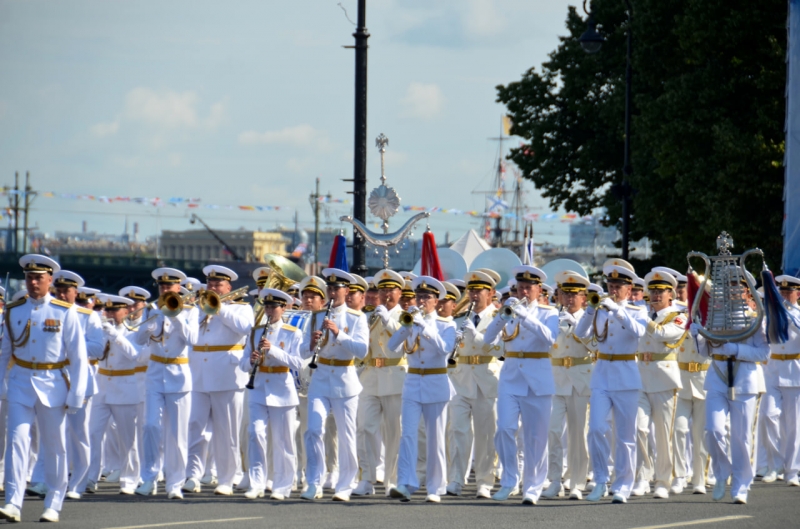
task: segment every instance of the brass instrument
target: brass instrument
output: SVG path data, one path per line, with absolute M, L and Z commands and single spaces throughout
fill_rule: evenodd
M 417 312 L 419 312 L 419 308 L 413 306 L 408 308 L 410 310 L 401 312 L 399 319 L 400 324 L 405 327 L 411 327 L 414 323 L 414 317 Z
M 504 305 L 500 310 L 500 315 L 502 319 L 508 321 L 514 318 L 515 314 L 515 309 L 519 306 L 527 306 L 528 302 L 528 298 L 523 298 L 518 300 L 514 303 L 510 305 Z
M 465 316 L 464 309 L 471 303 L 469 295 L 466 291 L 462 296 L 457 302 L 453 310 L 453 315 L 454 319 Z
M 190 293 L 183 296 L 174 292 L 164 292 L 159 298 L 157 304 L 158 309 L 160 309 L 162 314 L 167 317 L 176 317 L 182 312 L 186 303 L 192 298 L 194 294 Z
M 609 297 L 609 295 L 605 295 L 601 296 L 597 292 L 592 291 L 587 297 L 587 302 L 588 306 L 592 307 L 597 309 L 602 301 L 603 300 Z
M 197 293 L 197 304 L 201 311 L 207 315 L 212 316 L 217 315 L 223 302 L 243 296 L 249 291 L 249 287 L 242 287 L 238 289 L 221 296 L 214 291 L 204 290 Z
M 155 319 L 160 315 L 158 314 L 152 315 L 136 325 L 135 321 L 141 311 L 155 309 L 156 307 L 154 303 L 149 303 L 137 310 L 128 314 L 122 321 L 123 326 L 129 331 L 133 331 Z

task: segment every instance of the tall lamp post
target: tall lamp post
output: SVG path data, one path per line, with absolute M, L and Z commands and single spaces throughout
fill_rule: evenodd
M 366 0 L 358 0 L 358 8 L 357 27 L 353 36 L 355 40 L 355 110 L 354 145 L 354 175 L 353 179 L 354 217 L 362 223 L 366 223 L 366 185 L 367 135 L 367 40 L 370 36 L 366 27 Z M 366 241 L 354 231 L 352 247 L 352 270 L 359 275 L 365 276 L 367 272 L 366 262 Z
M 622 200 L 622 258 L 627 261 L 629 257 L 629 241 L 631 198 L 634 190 L 630 184 L 630 178 L 632 171 L 630 155 L 631 119 L 632 102 L 631 97 L 632 75 L 632 6 L 630 0 L 625 0 L 627 8 L 626 12 L 628 18 L 627 37 L 626 70 L 625 115 L 623 178 L 621 183 L 612 186 L 612 192 Z M 596 30 L 596 22 L 591 12 L 586 10 L 586 0 L 584 0 L 584 11 L 588 14 L 587 29 L 581 36 L 579 40 L 583 50 L 591 55 L 599 52 L 605 40 Z

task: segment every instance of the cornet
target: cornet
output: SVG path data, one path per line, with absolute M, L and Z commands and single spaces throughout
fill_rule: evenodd
M 249 287 L 242 287 L 238 289 L 221 296 L 214 291 L 206 290 L 200 291 L 197 295 L 197 304 L 201 311 L 207 315 L 214 316 L 218 314 L 223 302 L 240 297 L 249 291 Z
M 592 307 L 597 309 L 600 305 L 603 300 L 610 297 L 609 295 L 601 295 L 596 292 L 591 292 L 587 297 L 587 302 L 588 306 Z
M 414 318 L 416 313 L 419 312 L 419 308 L 414 306 L 410 306 L 408 311 L 404 311 L 400 313 L 399 320 L 400 324 L 405 327 L 411 327 L 414 323 Z
M 523 298 L 510 305 L 505 305 L 500 309 L 500 313 L 501 318 L 507 321 L 513 319 L 515 316 L 515 309 L 519 306 L 526 307 L 528 304 L 528 298 Z

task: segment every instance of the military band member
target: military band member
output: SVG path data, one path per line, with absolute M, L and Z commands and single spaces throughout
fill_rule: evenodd
M 577 323 L 583 315 L 588 279 L 572 271 L 563 271 L 556 275 L 557 290 L 562 310 L 559 315 L 559 334 L 550 353 L 555 387 L 549 432 L 548 478 L 552 483 L 541 495 L 547 499 L 561 495 L 565 489 L 562 483 L 564 453 L 566 448 L 566 458 L 570 484 L 570 499 L 582 499 L 582 492 L 585 487 L 588 470 L 588 450 L 586 440 L 586 420 L 591 392 L 590 387 L 593 364 L 591 352 L 583 341 L 575 337 L 574 332 Z M 567 427 L 567 446 L 562 446 L 562 435 L 565 422 Z
M 150 359 L 146 374 L 146 395 L 144 437 L 144 455 L 142 461 L 141 477 L 143 482 L 135 491 L 138 495 L 155 495 L 157 491 L 156 479 L 161 469 L 161 447 L 163 442 L 163 462 L 165 478 L 165 486 L 169 499 L 183 499 L 181 488 L 185 481 L 188 455 L 188 427 L 191 403 L 192 378 L 189 366 L 189 347 L 198 340 L 198 308 L 184 305 L 181 311 L 174 316 L 166 316 L 161 308 L 153 310 L 159 316 L 148 324 L 140 326 L 133 341 L 141 346 L 149 345 Z M 157 282 L 162 296 L 168 293 L 177 294 L 180 290 L 180 282 L 186 277 L 184 273 L 172 268 L 158 268 L 151 273 Z
M 407 311 L 409 307 L 417 306 L 415 294 L 413 287 L 412 279 L 408 279 L 404 278 L 404 285 L 402 291 L 400 302 L 401 309 L 404 311 Z M 405 274 L 414 275 L 407 272 Z
M 0 351 L 0 380 L 7 380 L 8 421 L 7 426 L 8 445 L 5 456 L 6 504 L 0 511 L 0 518 L 15 522 L 19 521 L 27 477 L 31 427 L 36 423 L 40 433 L 40 453 L 45 465 L 44 480 L 48 489 L 40 521 L 57 522 L 68 483 L 66 444 L 66 414 L 72 414 L 84 405 L 88 371 L 86 348 L 77 311 L 70 304 L 54 299 L 49 292 L 54 275 L 61 267 L 53 260 L 43 255 L 29 254 L 22 257 L 19 262 L 25 274 L 27 297 L 5 307 L 5 333 Z M 70 384 L 66 384 L 65 368 L 69 373 Z
M 369 355 L 364 359 L 365 367 L 359 376 L 363 389 L 359 396 L 357 424 L 358 461 L 362 476 L 352 495 L 358 496 L 375 494 L 374 486 L 378 479 L 377 470 L 380 464 L 382 440 L 385 447 L 385 459 L 384 482 L 386 495 L 397 483 L 397 463 L 401 431 L 401 398 L 407 364 L 402 351 L 397 352 L 388 347 L 389 339 L 400 329 L 399 316 L 402 311 L 399 302 L 404 281 L 398 273 L 388 269 L 379 271 L 374 277 L 380 297 L 379 302 L 369 320 L 370 330 Z
M 140 455 L 136 444 L 137 434 L 136 424 L 141 402 L 140 385 L 138 379 L 137 369 L 141 364 L 141 349 L 131 342 L 134 333 L 123 325 L 124 320 L 134 302 L 130 298 L 119 296 L 105 295 L 100 297 L 108 321 L 103 324 L 106 345 L 99 362 L 97 380 L 99 388 L 94 400 L 90 423 L 90 431 L 92 451 L 88 475 L 90 484 L 95 484 L 100 480 L 103 437 L 112 418 L 116 424 L 116 436 L 111 436 L 110 442 L 119 444 L 118 452 L 122 455 L 119 481 L 120 485 L 120 494 L 133 495 L 138 484 L 140 472 Z
M 761 327 L 750 337 L 742 341 L 713 344 L 700 335 L 697 324 L 691 323 L 690 332 L 697 341 L 697 349 L 700 354 L 711 358 L 713 372 L 705 378 L 706 402 L 706 439 L 716 482 L 713 492 L 713 499 L 718 502 L 724 498 L 728 478 L 731 477 L 731 496 L 735 504 L 745 504 L 754 473 L 750 460 L 753 439 L 752 432 L 753 422 L 756 411 L 757 394 L 763 390 L 763 379 L 758 362 L 765 362 L 770 354 L 765 332 L 766 321 L 762 321 Z M 734 372 L 733 399 L 729 393 L 727 368 L 729 356 L 734 359 Z M 750 296 L 749 289 L 745 287 L 740 289 L 742 298 L 749 302 Z M 736 289 L 732 288 L 733 294 L 737 296 Z
M 368 287 L 365 297 L 365 303 L 364 312 L 366 313 L 375 309 L 380 303 L 380 298 L 379 289 L 376 283 L 374 276 L 365 277 Z
M 613 412 L 615 441 L 614 464 L 615 481 L 611 488 L 615 491 L 612 503 L 626 503 L 634 484 L 636 460 L 636 422 L 639 394 L 642 388 L 641 376 L 635 360 L 638 342 L 646 331 L 645 310 L 627 303 L 633 281 L 636 275 L 632 266 L 624 260 L 612 259 L 603 264 L 603 272 L 608 286 L 609 297 L 602 299 L 597 307 L 589 306 L 579 321 L 574 332 L 579 339 L 591 339 L 597 344 L 598 358 L 592 374 L 588 442 L 594 480 L 597 484 L 586 499 L 590 501 L 598 501 L 608 494 L 609 471 L 608 466 L 611 449 L 607 435 L 610 429 L 609 414 Z
M 463 322 L 462 341 L 457 351 L 457 365 L 450 372 L 450 379 L 457 393 L 448 406 L 451 441 L 448 453 L 448 477 L 447 494 L 460 496 L 467 481 L 470 458 L 474 449 L 475 473 L 478 498 L 490 498 L 495 479 L 494 470 L 495 453 L 494 438 L 497 417 L 496 406 L 500 365 L 495 359 L 503 353 L 500 345 L 486 345 L 484 339 L 484 332 L 493 319 L 496 310 L 491 301 L 496 281 L 486 273 L 475 271 L 465 275 L 466 294 L 473 305 L 471 314 Z
M 783 469 L 785 483 L 794 486 L 800 486 L 797 475 L 800 468 L 800 310 L 797 303 L 800 293 L 800 279 L 787 275 L 782 275 L 775 278 L 780 293 L 790 316 L 789 339 L 785 344 L 770 344 L 771 356 L 765 368 L 766 393 L 761 402 L 764 418 L 765 434 L 762 438 L 762 442 L 767 452 L 767 460 L 773 462 L 773 468 L 769 468 L 762 481 L 769 482 L 775 480 L 779 471 Z
M 405 325 L 392 336 L 388 343 L 389 349 L 406 352 L 409 368 L 403 385 L 401 419 L 402 423 L 398 465 L 398 485 L 390 490 L 390 496 L 407 502 L 419 486 L 416 470 L 418 447 L 418 435 L 420 420 L 424 421 L 426 433 L 426 501 L 438 503 L 446 490 L 446 463 L 445 434 L 447 404 L 456 393 L 447 375 L 447 357 L 453 348 L 455 337 L 455 323 L 436 316 L 437 302 L 445 297 L 446 291 L 442 283 L 429 276 L 419 276 L 413 280 L 412 286 L 420 308 L 413 315 L 413 323 Z
M 453 320 L 455 316 L 454 311 L 457 302 L 460 298 L 461 294 L 457 287 L 449 281 L 443 281 L 442 283 L 446 291 L 445 297 L 437 303 L 437 307 L 436 309 L 438 316 L 443 318 Z
M 631 295 L 629 301 L 631 304 L 642 307 L 646 307 L 646 303 L 644 299 L 645 293 L 645 281 L 641 278 L 635 276 L 631 289 Z
M 248 395 L 249 417 L 248 434 L 249 450 L 248 468 L 250 488 L 244 495 L 249 499 L 264 497 L 267 480 L 267 469 L 271 467 L 272 481 L 271 499 L 284 500 L 290 496 L 295 473 L 296 460 L 293 440 L 296 417 L 296 408 L 299 403 L 296 387 L 290 369 L 300 370 L 303 362 L 300 353 L 303 338 L 301 330 L 282 322 L 282 312 L 293 297 L 277 289 L 263 288 L 259 294 L 259 298 L 264 308 L 264 315 L 250 333 L 240 366 L 241 370 L 249 370 L 258 365 L 253 388 Z M 273 459 L 267 463 L 267 456 L 270 451 Z M 269 443 L 273 445 L 271 451 L 266 450 Z M 272 435 L 267 440 L 267 431 Z
M 637 416 L 637 482 L 632 492 L 636 496 L 644 495 L 649 489 L 649 485 L 643 474 L 644 460 L 648 453 L 650 423 L 654 424 L 655 444 L 655 457 L 654 466 L 655 482 L 654 499 L 667 499 L 673 472 L 671 433 L 673 427 L 677 392 L 682 386 L 680 372 L 675 351 L 684 337 L 686 321 L 685 316 L 673 306 L 672 301 L 677 282 L 673 276 L 667 273 L 652 271 L 643 278 L 650 295 L 650 315 L 644 336 L 639 340 L 638 363 L 643 388 L 639 398 L 639 408 Z
M 368 353 L 369 330 L 364 313 L 347 308 L 345 299 L 349 291 L 349 285 L 356 281 L 351 275 L 339 269 L 329 268 L 323 270 L 331 305 L 328 319 L 320 313 L 310 327 L 302 348 L 302 355 L 307 358 L 312 357 L 317 344 L 322 340 L 317 362 L 319 367 L 313 371 L 308 392 L 308 428 L 305 434 L 305 442 L 308 463 L 307 474 L 308 487 L 300 498 L 312 500 L 322 496 L 322 483 L 325 468 L 324 423 L 330 411 L 334 415 L 338 432 L 339 468 L 339 477 L 335 487 L 334 501 L 349 501 L 353 482 L 358 471 L 356 449 L 356 419 L 358 404 L 358 395 L 362 388 L 356 373 L 355 359 L 363 359 Z
M 558 311 L 553 307 L 538 304 L 542 283 L 547 277 L 543 271 L 533 266 L 521 265 L 512 269 L 520 301 L 509 299 L 507 305 L 511 315 L 505 315 L 503 308 L 487 328 L 484 338 L 489 345 L 505 341 L 504 353 L 505 361 L 500 373 L 497 406 L 497 428 L 495 444 L 503 469 L 500 488 L 493 496 L 493 500 L 504 501 L 518 493 L 519 473 L 516 438 L 521 419 L 525 461 L 523 479 L 523 504 L 536 504 L 541 494 L 547 474 L 547 441 L 553 394 L 555 390 L 549 354 L 558 334 Z
M 346 303 L 348 307 L 353 310 L 362 311 L 365 309 L 365 295 L 367 291 L 368 285 L 365 279 L 356 274 L 351 274 L 355 280 L 355 282 L 349 285 L 349 291 L 346 297 Z

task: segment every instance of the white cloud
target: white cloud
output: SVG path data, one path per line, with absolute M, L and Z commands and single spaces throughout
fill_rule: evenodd
M 481 38 L 498 35 L 506 29 L 508 24 L 505 18 L 500 12 L 500 8 L 491 0 L 471 0 L 464 14 L 462 22 L 464 26 L 465 31 L 468 36 Z
M 111 122 L 103 122 L 95 124 L 90 127 L 90 131 L 92 135 L 98 138 L 103 138 L 109 136 L 115 135 L 118 131 L 120 126 L 119 119 Z
M 168 162 L 171 167 L 177 167 L 181 165 L 182 163 L 182 155 L 179 153 L 171 153 L 168 157 Z
M 266 144 L 272 144 L 287 145 L 295 147 L 316 147 L 318 150 L 327 151 L 331 150 L 331 143 L 329 138 L 327 132 L 319 130 L 307 124 L 303 124 L 274 131 L 258 132 L 253 130 L 240 133 L 238 137 L 239 143 L 247 145 Z
M 445 99 L 440 88 L 435 84 L 427 84 L 414 82 L 410 84 L 402 101 L 404 109 L 404 116 L 417 118 L 427 120 L 435 118 L 442 113 Z
M 210 130 L 216 129 L 226 118 L 226 103 L 222 101 L 212 104 L 206 118 L 201 118 L 199 110 L 200 97 L 195 91 L 178 92 L 168 91 L 157 92 L 149 88 L 137 87 L 132 90 L 126 95 L 124 111 L 124 115 L 128 120 L 141 122 L 161 128 L 172 129 L 184 128 L 189 129 L 204 128 Z

